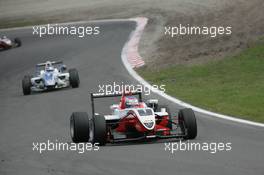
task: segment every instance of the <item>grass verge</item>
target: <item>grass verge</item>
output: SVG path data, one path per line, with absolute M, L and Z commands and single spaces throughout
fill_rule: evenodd
M 137 70 L 142 77 L 151 83 L 158 84 L 166 84 L 166 93 L 198 107 L 200 107 L 212 111 L 258 122 L 264 122 L 264 44 L 264 40 L 262 39 L 254 45 L 235 56 L 226 58 L 219 61 L 214 61 L 201 65 L 179 65 L 159 70 L 151 70 L 144 68 Z

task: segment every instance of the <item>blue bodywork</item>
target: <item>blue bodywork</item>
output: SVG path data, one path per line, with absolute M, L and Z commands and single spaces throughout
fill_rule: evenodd
M 54 71 L 48 71 L 50 72 L 46 71 L 44 75 L 44 85 L 47 86 L 55 86 L 56 84 L 55 76 L 54 75 Z

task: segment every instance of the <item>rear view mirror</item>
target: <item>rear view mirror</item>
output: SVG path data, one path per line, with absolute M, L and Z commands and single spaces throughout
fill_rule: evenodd
M 158 104 L 158 99 L 151 99 L 147 100 L 147 103 L 150 104 Z
M 147 100 L 147 101 L 146 105 L 151 108 L 155 111 L 157 110 L 158 104 L 158 99 L 151 99 Z
M 67 70 L 67 66 L 66 65 L 62 65 L 61 67 L 61 71 L 63 71 Z

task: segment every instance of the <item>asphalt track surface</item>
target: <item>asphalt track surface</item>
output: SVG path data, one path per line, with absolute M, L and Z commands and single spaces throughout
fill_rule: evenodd
M 135 22 L 99 22 L 93 25 L 101 26 L 101 35 L 82 38 L 63 36 L 56 36 L 41 38 L 32 35 L 32 29 L 15 30 L 3 33 L 11 37 L 20 36 L 23 42 L 23 47 L 0 52 L 0 115 L 1 119 L 0 126 L 0 174 L 23 174 L 27 175 L 56 174 L 111 174 L 115 175 L 122 174 L 202 174 L 241 174 L 255 174 L 264 175 L 263 163 L 264 159 L 264 128 L 237 123 L 208 116 L 197 114 L 198 130 L 198 138 L 193 142 L 232 142 L 232 150 L 227 152 L 218 152 L 214 154 L 204 151 L 178 151 L 173 154 L 164 150 L 164 141 L 141 143 L 128 143 L 103 146 L 99 151 L 87 151 L 82 154 L 72 151 L 47 151 L 41 154 L 36 151 L 32 151 L 32 142 L 47 142 L 47 140 L 65 142 L 71 142 L 69 131 L 69 117 L 73 111 L 86 111 L 91 114 L 89 92 L 98 92 L 98 85 L 109 84 L 113 82 L 136 83 L 134 79 L 128 74 L 121 61 L 121 51 L 135 25 Z M 73 67 L 78 69 L 81 82 L 80 87 L 76 89 L 67 88 L 63 90 L 26 96 L 22 96 L 21 82 L 23 75 L 34 72 L 34 65 L 51 58 L 63 60 L 69 69 Z M 98 112 L 107 110 L 109 102 L 100 101 L 96 107 Z M 181 108 L 161 98 L 160 103 L 168 104 L 174 114 Z

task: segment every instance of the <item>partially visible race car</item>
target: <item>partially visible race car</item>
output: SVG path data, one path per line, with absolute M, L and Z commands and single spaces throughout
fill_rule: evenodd
M 151 99 L 146 102 L 143 102 L 141 92 L 125 92 L 117 94 L 110 94 L 106 95 L 102 94 L 91 94 L 92 115 L 89 118 L 87 112 L 73 112 L 70 118 L 70 130 L 72 141 L 76 143 L 83 142 L 90 142 L 94 144 L 104 145 L 107 143 L 113 143 L 125 141 L 129 141 L 153 139 L 166 139 L 170 138 L 189 139 L 195 139 L 197 135 L 197 129 L 196 118 L 193 110 L 189 108 L 181 109 L 178 114 L 178 116 L 172 116 L 166 106 L 159 105 L 157 99 Z M 95 112 L 94 100 L 98 98 L 106 98 L 108 97 L 121 97 L 120 104 L 115 104 L 110 107 L 112 112 L 110 115 L 101 115 Z
M 23 94 L 25 95 L 29 95 L 32 91 L 35 92 L 57 89 L 66 87 L 71 86 L 72 88 L 76 88 L 79 87 L 80 80 L 79 79 L 78 71 L 75 69 L 71 69 L 70 68 L 68 72 L 66 72 L 67 68 L 63 63 L 62 61 L 46 61 L 48 62 L 37 64 L 36 67 L 36 75 L 34 76 L 28 75 L 24 76 L 23 80 L 22 81 Z
M 20 47 L 22 44 L 21 40 L 18 38 L 16 38 L 13 40 L 10 39 L 5 36 L 1 37 L 0 38 L 0 50 L 4 50 L 16 47 Z

